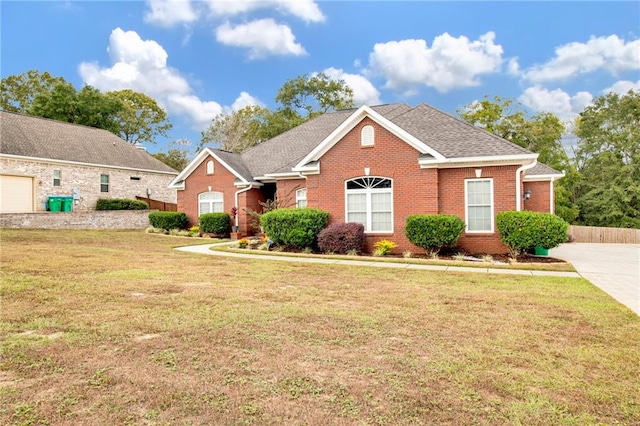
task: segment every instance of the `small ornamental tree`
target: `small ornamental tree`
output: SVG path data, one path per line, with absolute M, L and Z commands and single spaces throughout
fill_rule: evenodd
M 541 247 L 545 249 L 550 249 L 558 246 L 567 240 L 567 233 L 569 224 L 559 217 L 552 214 L 527 211 L 510 211 L 499 213 L 496 218 L 497 227 L 501 237 L 501 241 L 512 249 L 516 254 L 526 250 L 537 247 Z
M 405 234 L 410 242 L 415 245 L 422 248 L 431 253 L 436 253 L 445 247 L 454 246 L 465 227 L 465 223 L 458 217 L 453 215 L 439 215 L 412 215 L 407 218 L 405 228 Z
M 331 252 L 345 254 L 353 250 L 359 253 L 363 250 L 365 237 L 364 230 L 364 225 L 357 223 L 337 223 L 329 226 L 321 231 L 318 236 L 318 246 L 322 252 Z
M 199 216 L 199 227 L 201 232 L 205 233 L 209 233 L 217 235 L 224 235 L 228 230 L 231 223 L 231 219 L 229 214 L 224 212 L 218 212 L 214 213 L 206 213 Z
M 301 249 L 313 246 L 319 233 L 328 224 L 329 213 L 318 209 L 310 208 L 283 208 L 270 211 L 261 215 L 260 220 L 261 224 L 269 238 L 275 244 L 292 248 Z
M 153 212 L 149 214 L 149 219 L 150 223 L 154 228 L 158 228 L 167 230 L 176 229 L 183 229 L 186 227 L 188 220 L 186 214 L 181 212 Z

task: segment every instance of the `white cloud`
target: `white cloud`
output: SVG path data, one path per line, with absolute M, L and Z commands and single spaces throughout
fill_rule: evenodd
M 178 24 L 188 24 L 198 20 L 198 15 L 192 6 L 189 0 L 147 0 L 147 5 L 148 9 L 144 15 L 144 21 L 148 23 L 155 24 L 164 27 L 172 27 Z
M 616 35 L 605 37 L 591 37 L 587 43 L 572 42 L 556 48 L 554 58 L 542 65 L 537 65 L 527 70 L 524 74 L 524 78 L 535 83 L 566 80 L 577 75 L 603 69 L 615 75 L 621 72 L 640 69 L 640 39 L 627 42 Z
M 480 85 L 478 76 L 482 74 L 495 73 L 500 71 L 503 50 L 501 46 L 494 43 L 495 36 L 494 32 L 488 32 L 472 42 L 466 36 L 453 37 L 447 33 L 435 37 L 431 49 L 427 45 L 427 41 L 420 39 L 412 39 L 376 44 L 369 58 L 369 72 L 383 76 L 387 79 L 386 87 L 397 90 L 402 90 L 406 95 L 415 94 L 418 85 L 424 85 L 435 88 L 442 93 L 455 88 Z
M 316 2 L 312 0 L 209 0 L 207 3 L 212 14 L 216 16 L 232 16 L 253 11 L 262 8 L 274 8 L 281 12 L 295 16 L 307 22 L 323 22 L 325 18 Z
M 554 114 L 564 120 L 570 120 L 576 117 L 578 113 L 582 111 L 584 107 L 592 103 L 593 97 L 589 92 L 581 91 L 572 96 L 561 89 L 550 90 L 537 86 L 533 86 L 526 89 L 519 99 L 523 104 L 537 112 L 549 112 Z
M 350 74 L 343 71 L 343 69 L 337 69 L 333 67 L 328 68 L 322 71 L 334 80 L 342 80 L 353 90 L 354 102 L 357 107 L 363 104 L 372 105 L 377 105 L 381 103 L 380 97 L 380 93 L 367 78 L 359 74 Z
M 604 93 L 614 92 L 623 95 L 627 93 L 630 90 L 640 91 L 640 80 L 635 82 L 629 81 L 618 81 L 611 86 L 602 91 Z
M 130 89 L 144 93 L 153 98 L 170 114 L 184 115 L 189 118 L 196 129 L 201 130 L 219 113 L 230 111 L 233 107 L 226 107 L 214 101 L 204 101 L 194 94 L 189 82 L 175 69 L 167 65 L 168 53 L 154 40 L 142 40 L 136 32 L 116 28 L 111 33 L 108 50 L 112 63 L 112 67 L 102 67 L 96 63 L 83 62 L 79 66 L 79 72 L 85 83 L 89 84 L 103 91 Z M 245 102 L 258 101 L 246 92 L 242 92 L 233 104 Z
M 234 102 L 231 107 L 231 110 L 237 111 L 250 105 L 258 105 L 262 106 L 263 104 L 256 98 L 252 96 L 248 93 L 243 91 L 240 95 Z
M 517 58 L 510 58 L 507 65 L 507 74 L 511 76 L 519 76 L 521 71 L 520 70 L 520 66 L 518 62 Z
M 249 48 L 249 59 L 257 59 L 272 55 L 290 55 L 299 56 L 307 53 L 301 45 L 295 42 L 295 37 L 290 28 L 286 25 L 276 23 L 272 18 L 253 21 L 248 23 L 235 26 L 227 22 L 220 26 L 216 30 L 216 37 L 219 42 L 227 45 L 239 47 Z

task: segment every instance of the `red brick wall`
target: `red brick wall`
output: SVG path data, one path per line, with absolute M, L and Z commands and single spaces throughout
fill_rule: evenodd
M 389 239 L 398 244 L 397 253 L 407 250 L 417 251 L 418 249 L 410 244 L 404 235 L 404 226 L 407 216 L 418 213 L 438 213 L 438 175 L 436 169 L 420 169 L 418 162 L 419 152 L 367 117 L 326 153 L 320 160 L 321 175 L 308 175 L 307 180 L 307 193 L 308 205 L 330 212 L 330 223 L 345 222 L 345 180 L 365 176 L 364 167 L 370 168 L 370 176 L 379 176 L 393 179 L 394 233 L 366 234 L 366 250 L 371 251 L 374 242 L 383 239 Z M 375 133 L 375 145 L 371 147 L 360 147 L 360 132 L 362 127 L 368 124 L 373 125 Z
M 198 194 L 209 191 L 209 185 L 212 192 L 221 192 L 224 194 L 223 203 L 223 210 L 229 214 L 235 203 L 235 191 L 238 189 L 234 186 L 235 176 L 209 155 L 189 176 L 186 180 L 184 190 L 178 190 L 177 203 L 178 201 L 178 211 L 186 213 L 189 221 L 189 226 L 197 225 L 198 221 Z M 209 160 L 214 160 L 214 174 L 210 175 L 206 175 L 206 165 Z
M 495 215 L 503 211 L 516 210 L 516 190 L 515 177 L 518 166 L 500 166 L 498 167 L 476 167 L 453 169 L 439 169 L 440 178 L 439 199 L 440 213 L 456 215 L 465 221 L 465 179 L 476 179 L 475 170 L 482 169 L 480 178 L 492 178 L 494 195 L 494 233 L 463 233 L 458 241 L 458 245 L 469 253 L 508 253 L 508 247 L 501 243 L 495 222 Z
M 255 229 L 250 226 L 249 215 L 246 209 L 252 209 L 253 211 L 260 212 L 262 211 L 262 207 L 259 203 L 265 201 L 265 197 L 260 189 L 255 188 L 239 194 L 238 200 L 239 208 L 238 217 L 239 225 L 238 232 L 244 235 L 252 235 L 258 232 L 260 229 Z
M 296 207 L 296 190 L 299 189 L 305 188 L 307 185 L 306 179 L 302 178 L 303 179 L 299 179 L 277 180 L 277 188 L 276 195 L 278 202 L 279 207 Z
M 551 196 L 550 191 L 550 185 L 549 181 L 542 181 L 538 182 L 524 182 L 524 191 L 531 190 L 531 196 L 529 200 L 523 200 L 522 206 L 522 210 L 526 210 L 538 212 L 549 213 L 550 211 Z

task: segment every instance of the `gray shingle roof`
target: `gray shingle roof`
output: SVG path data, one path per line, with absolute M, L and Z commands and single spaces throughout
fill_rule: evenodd
M 225 150 L 213 149 L 212 151 L 221 159 L 226 163 L 246 180 L 249 182 L 253 182 L 253 176 L 250 170 L 249 170 L 239 154 L 230 152 Z
M 533 168 L 526 171 L 526 176 L 543 175 L 562 175 L 562 173 L 546 165 L 541 163 L 537 163 Z
M 421 104 L 390 120 L 447 158 L 477 157 L 507 155 L 530 154 L 531 152 L 521 147 L 425 104 Z
M 133 146 L 117 136 L 105 130 L 20 114 L 0 111 L 0 153 L 27 157 L 84 163 L 174 174 L 179 174 L 175 170 L 156 159 L 146 152 Z

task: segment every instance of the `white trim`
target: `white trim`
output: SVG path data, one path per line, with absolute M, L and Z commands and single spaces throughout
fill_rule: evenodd
M 178 183 L 185 180 L 209 155 L 216 160 L 236 177 L 246 184 L 250 183 L 236 171 L 225 162 L 210 149 L 205 147 L 188 166 L 169 184 L 169 188 L 184 189 L 184 185 L 180 186 Z
M 55 164 L 74 165 L 88 166 L 96 168 L 105 168 L 119 170 L 123 170 L 143 172 L 173 175 L 177 175 L 177 172 L 173 172 L 145 169 L 140 169 L 128 167 L 100 164 L 52 159 L 48 159 L 42 158 L 8 154 L 0 154 L 0 158 L 26 160 L 35 162 Z
M 213 175 L 215 172 L 215 164 L 213 160 L 209 160 L 206 164 L 206 174 L 209 175 Z
M 361 176 L 344 180 L 344 211 L 345 223 L 349 223 L 348 214 L 348 194 L 366 194 L 366 214 L 367 220 L 365 224 L 363 224 L 365 228 L 365 234 L 393 234 L 395 226 L 394 219 L 394 180 L 391 178 L 383 176 Z M 391 197 L 391 230 L 387 231 L 371 230 L 372 220 L 371 197 L 371 193 L 390 193 Z M 347 190 L 347 182 L 363 178 L 377 178 L 389 180 L 391 181 L 391 188 L 377 188 Z
M 375 145 L 375 130 L 373 126 L 368 124 L 362 127 L 361 130 L 360 139 L 361 143 L 360 143 L 362 147 L 370 147 Z M 369 139 L 365 139 L 366 136 Z M 365 133 L 366 130 L 366 135 Z
M 201 211 L 200 203 L 201 204 L 200 196 L 204 194 L 220 194 L 221 198 L 221 200 L 219 201 L 215 200 L 215 204 L 216 203 L 220 203 L 221 204 L 221 208 L 220 212 L 224 212 L 224 193 L 220 191 L 214 191 L 208 190 L 210 191 L 205 191 L 197 194 L 198 212 L 198 217 L 203 214 Z M 211 204 L 211 208 L 212 206 L 213 208 L 214 200 L 204 200 L 207 201 Z M 208 213 L 215 212 L 213 211 L 209 212 L 206 213 Z
M 418 162 L 421 168 L 454 168 L 462 166 L 468 167 L 477 166 L 490 166 L 523 164 L 537 158 L 539 154 L 521 154 L 519 155 L 485 156 L 475 157 L 458 157 L 440 160 L 436 159 L 419 159 Z
M 487 234 L 495 232 L 495 224 L 494 213 L 495 207 L 493 178 L 490 177 L 486 178 L 472 178 L 464 180 L 465 206 L 465 233 L 472 234 Z M 491 225 L 490 230 L 469 230 L 469 221 L 468 214 L 469 210 L 468 195 L 468 182 L 478 182 L 480 181 L 490 181 L 490 213 Z
M 553 214 L 554 214 L 555 210 L 555 202 L 554 197 L 555 199 L 554 188 L 554 181 L 552 178 L 549 182 L 550 186 L 550 207 L 549 205 L 550 213 Z
M 300 208 L 298 204 L 300 201 L 304 201 L 306 205 L 302 207 L 307 207 L 307 188 L 305 187 L 303 188 L 297 189 L 295 193 L 295 200 L 296 208 Z M 304 198 L 298 195 L 304 191 Z
M 530 176 L 526 175 L 523 179 L 523 182 L 527 182 L 548 181 L 554 181 L 561 178 L 565 176 L 564 172 L 559 174 L 531 175 Z
M 366 105 L 363 105 L 344 121 L 340 125 L 293 168 L 294 171 L 298 171 L 311 161 L 317 161 L 327 152 L 351 130 L 366 117 L 368 117 L 383 127 L 420 152 L 430 154 L 437 159 L 444 160 L 444 156 L 433 149 L 372 109 Z
M 536 158 L 529 164 L 523 165 L 516 170 L 516 211 L 521 211 L 522 207 L 521 181 L 522 172 L 526 172 L 526 170 L 532 169 L 537 163 L 537 153 Z

